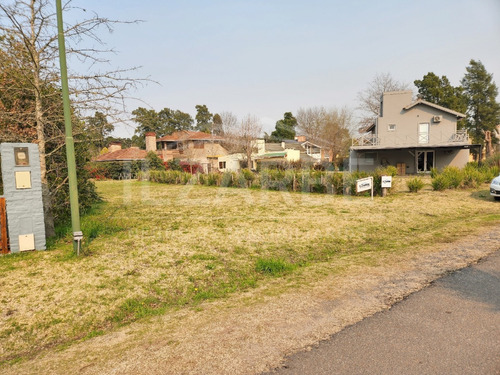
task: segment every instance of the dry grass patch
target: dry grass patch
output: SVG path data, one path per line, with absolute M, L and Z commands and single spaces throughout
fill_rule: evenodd
M 277 277 L 287 279 L 289 285 L 312 282 L 311 277 L 319 278 L 336 271 L 335 267 L 324 267 L 324 273 L 302 272 L 312 264 L 372 265 L 391 254 L 399 254 L 424 244 L 450 242 L 483 226 L 500 222 L 499 205 L 491 200 L 485 191 L 469 191 L 423 192 L 416 195 L 406 193 L 375 199 L 254 190 L 192 186 L 175 186 L 125 181 L 98 182 L 99 191 L 107 202 L 82 220 L 86 235 L 96 237 L 84 248 L 87 255 L 78 258 L 73 255 L 70 241 L 61 241 L 53 245 L 50 251 L 0 257 L 0 340 L 0 361 L 10 361 L 36 354 L 42 349 L 98 335 L 135 320 L 195 306 L 201 301 L 224 297 L 232 293 L 270 284 Z

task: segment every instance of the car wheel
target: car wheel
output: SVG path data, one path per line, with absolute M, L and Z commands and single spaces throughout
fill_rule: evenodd
M 496 197 L 496 196 L 493 198 L 497 201 L 500 201 L 500 197 Z

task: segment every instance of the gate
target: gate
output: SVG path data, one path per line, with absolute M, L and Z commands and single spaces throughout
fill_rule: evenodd
M 6 203 L 5 198 L 0 198 L 0 253 L 2 254 L 6 254 L 9 252 L 8 243 L 7 231 L 6 212 Z

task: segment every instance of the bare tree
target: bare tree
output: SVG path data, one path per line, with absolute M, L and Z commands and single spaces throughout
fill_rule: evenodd
M 337 108 L 327 109 L 323 107 L 315 107 L 306 109 L 300 109 L 297 114 L 298 125 L 301 132 L 312 142 L 326 149 L 328 152 L 330 162 L 337 164 L 337 156 L 344 157 L 348 150 L 353 130 L 352 111 L 347 108 L 335 109 Z
M 225 138 L 228 144 L 227 146 L 230 152 L 240 152 L 246 155 L 246 159 L 248 168 L 252 167 L 251 156 L 256 149 L 256 139 L 261 135 L 262 127 L 258 118 L 250 114 L 245 117 L 238 123 L 236 116 L 229 112 L 224 112 L 220 115 L 223 121 Z
M 361 113 L 361 118 L 359 124 L 361 129 L 371 125 L 380 114 L 380 105 L 381 97 L 384 92 L 408 90 L 411 86 L 407 83 L 403 83 L 396 80 L 388 73 L 378 73 L 368 85 L 366 89 L 358 93 L 359 106 L 357 108 Z
M 313 142 L 319 140 L 321 136 L 323 125 L 323 120 L 326 114 L 325 108 L 321 107 L 313 107 L 304 109 L 302 108 L 298 110 L 296 118 L 297 118 L 299 132 L 300 132 Z
M 42 178 L 42 188 L 47 236 L 54 235 L 51 201 L 51 196 L 65 184 L 50 187 L 47 175 L 51 171 L 47 169 L 47 159 L 64 147 L 64 131 L 61 126 L 63 114 L 59 91 L 60 79 L 58 61 L 57 28 L 54 2 L 47 0 L 3 0 L 0 4 L 0 49 L 7 53 L 16 71 L 18 86 L 12 85 L 17 91 L 17 96 L 28 98 L 34 104 L 25 111 L 12 112 L 11 116 L 23 121 L 28 121 L 27 127 L 36 131 L 32 134 L 23 138 L 21 132 L 10 136 L 19 140 L 36 142 L 39 148 Z M 79 12 L 86 17 L 81 21 L 65 25 L 68 59 L 77 58 L 83 70 L 88 72 L 84 75 L 68 71 L 73 112 L 75 117 L 84 117 L 98 111 L 105 114 L 111 121 L 118 120 L 124 112 L 124 101 L 127 97 L 130 88 L 134 88 L 142 80 L 132 79 L 125 75 L 136 69 L 99 70 L 99 67 L 108 62 L 107 53 L 114 51 L 106 48 L 98 33 L 101 27 L 111 31 L 116 21 L 100 17 L 96 14 L 73 6 L 71 0 L 64 2 L 63 12 Z M 88 47 L 84 46 L 86 41 L 92 43 Z M 11 123 L 20 122 L 11 118 Z M 74 132 L 80 131 L 77 125 Z

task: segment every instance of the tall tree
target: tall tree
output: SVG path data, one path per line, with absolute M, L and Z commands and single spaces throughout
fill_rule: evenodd
M 421 80 L 415 80 L 414 83 L 417 88 L 420 97 L 425 100 L 453 110 L 461 113 L 465 113 L 467 106 L 467 102 L 463 92 L 463 88 L 460 86 L 456 87 L 452 86 L 446 76 L 439 77 L 432 72 L 428 72 Z
M 213 133 L 216 135 L 222 135 L 224 134 L 223 123 L 222 117 L 217 113 L 213 115 Z
M 295 129 L 297 125 L 297 120 L 291 112 L 286 112 L 283 119 L 278 120 L 276 123 L 275 130 L 271 133 L 270 140 L 272 142 L 280 142 L 283 140 L 293 140 L 296 134 Z
M 364 128 L 367 126 L 371 125 L 380 114 L 380 107 L 381 97 L 384 92 L 409 90 L 410 84 L 400 82 L 394 79 L 388 72 L 384 74 L 377 74 L 372 81 L 371 81 L 366 89 L 358 93 L 358 100 L 359 104 L 357 109 L 361 112 L 361 118 L 359 124 L 360 128 Z
M 90 147 L 92 155 L 97 155 L 103 147 L 107 146 L 106 140 L 110 135 L 114 129 L 114 125 L 108 122 L 106 115 L 96 110 L 94 116 L 90 116 L 85 119 L 84 124 L 84 132 L 86 135 L 87 139 L 90 143 Z
M 213 124 L 213 114 L 209 112 L 208 107 L 205 105 L 196 105 L 195 107 L 197 111 L 197 113 L 195 117 L 196 121 L 196 130 L 199 131 L 203 132 L 210 133 L 212 132 Z
M 500 105 L 496 100 L 498 93 L 498 89 L 493 79 L 493 75 L 487 72 L 483 64 L 479 61 L 471 60 L 469 65 L 466 69 L 466 73 L 461 82 L 467 101 L 467 111 L 466 126 L 469 132 L 472 136 L 475 142 L 484 144 L 485 131 L 489 131 L 494 134 L 495 126 L 500 123 Z
M 18 98 L 29 99 L 30 105 L 23 107 L 20 111 L 11 112 L 9 122 L 10 126 L 28 121 L 25 126 L 19 126 L 15 134 L 21 139 L 27 127 L 37 135 L 33 140 L 38 144 L 40 156 L 42 189 L 46 229 L 47 236 L 55 234 L 52 210 L 52 198 L 57 190 L 66 188 L 65 179 L 61 184 L 50 185 L 48 174 L 55 172 L 48 169 L 51 157 L 64 147 L 64 133 L 59 127 L 63 114 L 59 91 L 60 77 L 59 73 L 56 17 L 53 1 L 47 0 L 3 0 L 0 4 L 0 49 L 14 61 L 13 66 L 17 66 L 15 91 Z M 68 75 L 74 116 L 81 116 L 98 110 L 109 115 L 118 115 L 123 112 L 118 105 L 124 103 L 129 88 L 136 86 L 138 81 L 125 76 L 127 70 L 122 69 L 109 71 L 98 70 L 107 61 L 106 54 L 109 50 L 85 46 L 85 41 L 91 39 L 92 43 L 104 45 L 98 35 L 98 29 L 103 28 L 111 29 L 116 22 L 93 14 L 81 21 L 65 25 L 65 34 L 69 62 L 73 56 L 81 58 L 79 65 L 87 63 L 89 73 L 85 75 L 70 71 Z M 81 12 L 85 17 L 91 14 L 84 9 L 72 7 L 70 0 L 64 3 L 63 12 Z M 75 136 L 83 129 L 75 127 Z
M 135 136 L 137 136 L 133 143 L 137 143 L 139 138 L 144 138 L 146 132 L 155 132 L 158 137 L 170 134 L 176 131 L 187 130 L 192 130 L 193 119 L 190 115 L 179 110 L 173 110 L 169 108 L 165 108 L 157 112 L 152 109 L 147 109 L 140 107 L 131 112 L 133 116 L 132 120 L 138 124 L 135 131 Z M 140 141 L 139 141 L 142 148 L 146 144 Z

